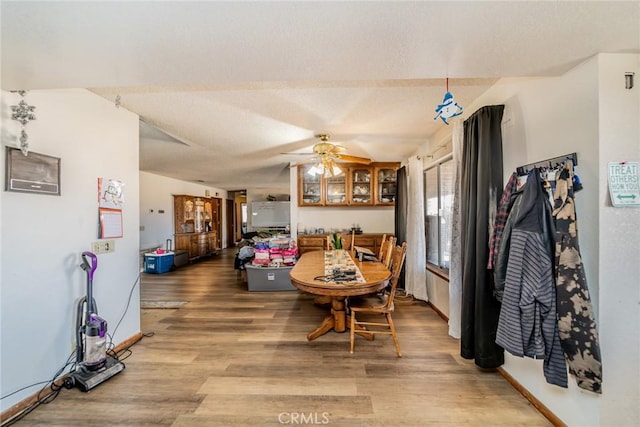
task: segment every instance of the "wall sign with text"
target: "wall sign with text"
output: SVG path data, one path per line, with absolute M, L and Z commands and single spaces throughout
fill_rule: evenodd
M 640 185 L 639 162 L 610 162 L 608 165 L 608 183 L 611 200 L 614 207 L 640 207 Z

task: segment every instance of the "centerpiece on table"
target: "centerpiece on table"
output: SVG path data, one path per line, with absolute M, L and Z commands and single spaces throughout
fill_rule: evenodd
M 344 263 L 346 256 L 343 246 L 341 237 L 339 233 L 330 233 L 329 245 L 332 247 L 328 248 L 333 250 L 334 260 L 336 264 L 340 264 Z

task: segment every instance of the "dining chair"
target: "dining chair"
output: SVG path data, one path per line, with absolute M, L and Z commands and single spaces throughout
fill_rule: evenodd
M 384 249 L 384 248 L 386 245 L 387 239 L 387 235 L 385 234 L 382 235 L 382 239 L 381 241 L 378 255 L 378 259 L 381 260 L 383 255 Z
M 406 241 L 399 246 L 392 247 L 392 257 L 391 266 L 392 276 L 389 290 L 380 295 L 371 295 L 349 304 L 350 316 L 350 353 L 354 354 L 355 336 L 356 331 L 361 334 L 371 335 L 372 339 L 377 334 L 391 335 L 393 340 L 398 357 L 402 357 L 400 348 L 391 314 L 394 310 L 394 299 L 398 282 L 404 262 L 406 253 Z M 374 315 L 380 315 L 384 316 L 384 321 L 375 321 L 371 320 L 365 321 L 356 319 L 361 315 L 367 317 Z M 359 327 L 358 331 L 355 327 Z
M 388 268 L 390 268 L 391 258 L 392 260 L 393 248 L 396 246 L 397 238 L 393 236 L 386 237 L 386 235 L 384 235 L 381 243 L 379 252 L 378 256 L 378 260 L 384 264 Z
M 349 235 L 344 234 L 340 236 L 342 243 L 343 250 L 344 249 L 349 251 L 353 251 L 353 249 L 355 241 L 355 232 L 352 230 L 351 234 Z

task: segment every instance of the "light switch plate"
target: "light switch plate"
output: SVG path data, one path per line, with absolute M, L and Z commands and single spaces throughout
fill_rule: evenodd
M 113 240 L 100 240 L 92 243 L 92 252 L 96 254 L 109 253 L 114 252 L 115 250 L 115 241 Z

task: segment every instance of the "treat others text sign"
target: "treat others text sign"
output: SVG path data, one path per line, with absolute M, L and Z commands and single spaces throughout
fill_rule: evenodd
M 614 207 L 640 207 L 640 185 L 639 162 L 610 162 L 608 166 L 608 181 L 611 200 Z

